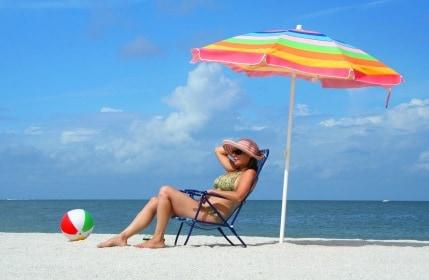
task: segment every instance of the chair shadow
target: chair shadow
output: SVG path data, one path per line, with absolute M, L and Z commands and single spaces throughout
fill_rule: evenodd
M 217 247 L 228 247 L 235 248 L 233 247 L 242 248 L 244 247 L 237 241 L 234 246 L 230 244 L 225 240 L 225 243 L 211 243 L 213 244 L 208 243 L 184 245 L 179 243 L 177 246 L 190 247 L 208 247 L 212 248 Z M 271 241 L 256 243 L 250 243 L 250 244 L 246 242 L 245 238 L 243 238 L 246 243 L 247 247 L 256 247 L 260 246 L 273 245 L 277 243 L 275 240 Z M 228 236 L 234 243 L 232 236 Z
M 185 247 L 190 247 L 195 248 L 204 247 L 208 247 L 212 248 L 219 247 L 244 248 L 241 244 L 237 244 L 234 246 L 233 246 L 228 243 L 223 244 L 217 243 L 215 244 L 197 244 L 187 245 L 179 244 L 175 247 L 180 247 L 178 246 Z M 272 245 L 278 243 L 274 241 L 272 242 L 268 242 L 252 244 L 247 244 L 247 247 L 254 247 L 270 245 Z
M 336 246 L 341 247 L 352 247 L 375 246 L 398 247 L 429 247 L 429 242 L 409 241 L 405 242 L 397 241 L 368 240 L 348 240 L 334 239 L 332 240 L 287 240 L 283 243 L 305 246 L 312 246 L 316 245 L 321 246 L 327 246 L 332 247 Z M 241 244 L 236 244 L 236 246 L 233 246 L 226 242 L 227 243 L 203 244 L 194 244 L 188 245 L 178 244 L 177 247 L 182 246 L 195 247 L 193 248 L 206 247 L 214 248 L 217 247 L 242 247 Z M 274 240 L 273 241 L 269 241 L 257 243 L 247 243 L 247 247 L 257 247 L 262 246 L 273 245 L 278 244 L 278 241 Z

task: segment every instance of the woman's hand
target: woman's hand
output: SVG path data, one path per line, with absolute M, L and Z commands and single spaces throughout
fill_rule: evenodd
M 207 189 L 207 193 L 210 195 L 211 194 L 220 194 L 218 193 L 217 193 L 215 189 L 210 189 L 208 191 Z
M 224 146 L 219 146 L 215 148 L 215 152 L 223 155 L 227 155 L 227 154 L 224 148 L 222 147 Z

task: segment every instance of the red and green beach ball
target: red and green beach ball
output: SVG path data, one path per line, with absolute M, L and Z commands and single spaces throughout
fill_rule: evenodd
M 83 240 L 87 238 L 94 228 L 94 224 L 93 219 L 89 212 L 88 212 L 83 209 L 75 209 L 69 211 L 65 214 L 61 220 L 60 227 L 62 232 L 68 239 L 72 241 Z

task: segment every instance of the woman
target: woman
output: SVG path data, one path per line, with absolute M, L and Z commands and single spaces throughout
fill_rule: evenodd
M 215 179 L 213 188 L 207 192 L 218 194 L 226 198 L 213 197 L 209 198 L 210 202 L 217 208 L 222 215 L 227 216 L 234 210 L 235 206 L 243 200 L 249 192 L 255 181 L 257 175 L 256 170 L 256 162 L 264 157 L 255 142 L 249 139 L 242 139 L 237 142 L 230 140 L 224 140 L 223 145 L 216 148 L 215 153 L 219 161 L 227 172 Z M 157 221 L 155 231 L 153 237 L 149 240 L 135 246 L 142 248 L 161 248 L 165 247 L 164 238 L 164 234 L 171 216 L 177 216 L 194 218 L 196 213 L 199 202 L 193 199 L 186 194 L 169 186 L 161 186 L 158 196 L 152 198 L 137 215 L 134 219 L 121 233 L 114 237 L 99 244 L 98 248 L 118 246 L 126 246 L 128 238 L 146 228 L 156 215 Z M 204 205 L 197 218 L 200 220 L 210 222 L 219 222 L 220 218 L 215 214 L 209 206 Z

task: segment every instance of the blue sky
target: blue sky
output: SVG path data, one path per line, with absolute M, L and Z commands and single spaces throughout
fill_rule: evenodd
M 146 198 L 155 194 L 160 185 L 167 184 L 183 188 L 210 188 L 213 179 L 222 171 L 212 151 L 225 138 L 249 137 L 271 150 L 271 156 L 252 199 L 277 199 L 281 197 L 286 124 L 290 81 L 286 78 L 249 78 L 215 64 L 190 64 L 190 49 L 243 33 L 280 28 L 293 28 L 298 24 L 361 48 L 401 73 L 406 83 L 394 88 L 389 110 L 384 108 L 385 91 L 380 88 L 352 90 L 323 89 L 317 84 L 298 80 L 292 149 L 292 168 L 290 174 L 289 199 L 412 200 L 429 200 L 429 109 L 428 80 L 426 76 L 429 17 L 429 4 L 425 1 L 386 0 L 372 1 L 261 1 L 250 4 L 246 1 L 169 1 L 83 1 L 24 0 L 20 1 L 0 1 L 0 55 L 0 198 Z

